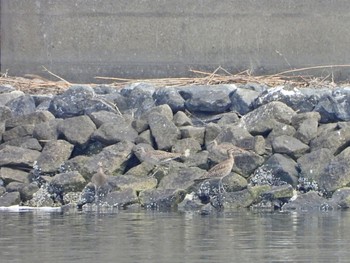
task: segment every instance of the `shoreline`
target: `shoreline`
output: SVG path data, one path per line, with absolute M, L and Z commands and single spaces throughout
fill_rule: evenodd
M 270 87 L 262 84 L 231 84 L 158 87 L 149 83 L 133 83 L 117 89 L 111 85 L 74 85 L 58 94 L 26 94 L 7 85 L 0 88 L 0 119 L 1 127 L 0 162 L 0 206 L 25 205 L 35 207 L 58 206 L 84 204 L 95 204 L 98 195 L 100 205 L 123 208 L 137 206 L 153 209 L 177 209 L 181 211 L 196 211 L 204 214 L 223 209 L 249 208 L 287 211 L 316 210 L 332 210 L 348 208 L 350 204 L 350 172 L 348 175 L 350 152 L 350 88 L 346 86 L 337 87 L 324 85 L 298 88 L 290 85 Z M 216 177 L 198 184 L 196 180 L 224 158 L 206 146 L 215 139 L 219 145 L 229 144 L 245 150 L 235 157 L 235 164 L 230 174 L 222 180 L 223 191 Z M 139 159 L 135 153 L 135 144 L 149 149 L 180 153 L 190 150 L 189 156 L 168 162 L 165 166 L 157 167 Z M 90 179 L 97 171 L 99 162 L 103 163 L 104 172 L 108 178 L 104 191 L 91 186 Z

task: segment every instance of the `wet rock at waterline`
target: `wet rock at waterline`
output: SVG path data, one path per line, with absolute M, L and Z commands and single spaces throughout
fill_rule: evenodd
M 349 173 L 350 115 L 347 109 L 349 93 L 346 87 L 331 89 L 286 87 L 268 87 L 256 84 L 238 85 L 218 85 L 175 87 L 155 87 L 150 84 L 139 83 L 126 86 L 119 90 L 107 85 L 93 86 L 84 85 L 72 86 L 60 95 L 40 97 L 9 89 L 2 92 L 0 100 L 0 205 L 24 204 L 32 206 L 59 206 L 70 203 L 73 207 L 100 206 L 123 208 L 137 206 L 153 209 L 177 209 L 205 214 L 223 209 L 246 208 L 279 210 L 344 209 L 350 206 L 349 190 L 350 180 Z M 212 178 L 199 183 L 195 180 L 200 178 L 212 167 L 227 157 L 225 150 L 227 144 L 244 150 L 236 155 L 231 174 L 223 178 Z M 146 163 L 144 159 L 139 159 L 135 150 L 140 145 L 147 151 L 160 150 L 168 152 L 185 153 L 179 158 L 166 158 L 156 163 Z M 107 184 L 102 187 L 91 183 L 91 179 L 101 164 L 107 177 Z M 213 140 L 217 146 L 213 147 Z

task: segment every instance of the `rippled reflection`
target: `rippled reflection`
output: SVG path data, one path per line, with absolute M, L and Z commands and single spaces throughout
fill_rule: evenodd
M 209 262 L 347 262 L 350 255 L 348 248 L 350 236 L 350 212 L 342 212 L 301 214 L 293 213 L 255 213 L 248 211 L 244 211 L 205 216 L 194 214 L 168 213 L 145 211 L 122 211 L 114 213 L 39 213 L 35 212 L 17 213 L 0 213 L 0 257 L 2 262 L 88 262 Z

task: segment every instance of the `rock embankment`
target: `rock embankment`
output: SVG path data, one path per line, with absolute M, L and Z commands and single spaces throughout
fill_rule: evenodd
M 137 206 L 160 209 L 173 209 L 208 212 L 214 209 L 246 208 L 295 210 L 348 208 L 350 203 L 350 88 L 299 88 L 285 86 L 269 87 L 253 84 L 236 86 L 232 85 L 170 87 L 157 88 L 147 84 L 138 83 L 117 90 L 107 85 L 94 87 L 79 85 L 71 87 L 61 95 L 28 95 L 7 86 L 0 86 L 0 206 L 22 205 L 31 206 L 60 206 L 68 204 L 80 208 L 96 206 L 127 208 Z M 236 148 L 232 171 L 226 176 L 205 177 L 210 168 L 228 158 L 227 150 L 231 148 Z M 103 180 L 90 180 L 98 172 Z

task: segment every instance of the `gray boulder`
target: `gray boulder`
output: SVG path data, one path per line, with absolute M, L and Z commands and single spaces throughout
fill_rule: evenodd
M 253 110 L 255 100 L 259 97 L 260 93 L 260 92 L 254 90 L 243 88 L 237 88 L 237 90 L 230 96 L 232 107 L 231 105 L 230 110 L 235 111 L 242 115 L 244 115 L 252 110 Z
M 232 173 L 227 176 L 226 176 L 222 179 L 222 183 L 224 188 L 226 192 L 233 192 L 240 191 L 246 188 L 247 188 L 248 184 L 247 180 L 243 177 L 240 175 L 236 173 Z
M 296 114 L 295 111 L 283 103 L 278 101 L 274 101 L 260 107 L 250 112 L 241 118 L 242 121 L 241 126 L 246 128 L 252 135 L 265 135 L 272 131 L 278 123 L 281 123 L 289 125 L 291 123 L 292 117 Z
M 278 101 L 282 102 L 290 107 L 296 111 L 303 112 L 307 112 L 312 111 L 320 98 L 322 94 L 326 93 L 328 89 L 312 89 L 304 88 L 300 89 L 295 87 L 289 86 L 279 86 L 272 88 L 268 89 L 263 92 L 256 101 L 255 108 L 265 104 L 267 104 L 273 101 Z
M 283 136 L 276 137 L 272 142 L 272 147 L 274 152 L 288 155 L 294 159 L 296 159 L 300 157 L 304 154 L 309 150 L 309 146 L 303 143 L 297 139 L 293 137 L 286 135 L 281 135 Z
M 165 88 L 160 88 L 156 91 L 154 95 L 155 101 L 157 105 L 167 104 L 171 108 L 173 112 L 183 111 L 185 108 L 185 101 L 181 95 L 180 94 L 177 88 L 167 87 L 163 87 Z
M 59 135 L 58 129 L 57 128 L 59 124 L 59 123 L 63 121 L 62 119 L 54 119 L 49 121 L 40 123 L 35 125 L 35 127 L 33 131 L 33 137 L 39 140 L 40 141 L 44 141 L 57 140 Z
M 9 168 L 7 167 L 1 167 L 0 170 L 0 178 L 5 184 L 6 185 L 12 182 L 29 183 L 29 173 L 21 170 Z
M 175 143 L 179 138 L 180 140 L 180 133 L 179 129 L 175 126 L 175 124 L 166 117 L 158 113 L 153 113 L 148 116 L 148 122 L 152 135 L 153 136 L 156 143 L 158 149 L 163 150 L 169 150 Z
M 10 101 L 5 105 L 10 108 L 12 112 L 13 116 L 17 116 L 26 115 L 35 112 L 36 108 L 35 102 L 32 96 L 28 95 L 24 95 L 16 98 Z
M 119 120 L 119 122 L 114 122 L 112 123 L 110 122 L 102 124 L 92 135 L 91 138 L 95 140 L 99 141 L 107 145 L 111 145 L 122 141 L 127 141 L 134 142 L 138 135 L 138 133 L 133 129 L 129 123 L 124 120 Z
M 0 166 L 8 166 L 17 167 L 32 168 L 34 163 L 38 158 L 40 156 L 40 152 L 39 151 L 27 149 L 19 147 L 9 145 L 4 147 L 4 148 L 0 150 Z
M 94 123 L 88 116 L 84 115 L 80 116 L 68 118 L 59 123 L 58 124 L 57 128 L 58 132 L 62 134 L 67 141 L 73 144 L 76 144 L 81 145 L 86 144 L 89 140 L 91 136 L 96 129 L 96 127 Z
M 174 124 L 178 127 L 185 126 L 189 126 L 193 125 L 192 120 L 182 111 L 178 111 L 175 115 L 174 113 L 173 120 Z
M 113 113 L 115 112 L 105 111 L 100 111 L 96 112 L 93 112 L 89 114 L 90 119 L 93 121 L 97 128 L 99 128 L 102 124 L 107 123 L 118 123 L 126 121 L 125 117 L 119 114 Z
M 331 199 L 330 198 L 330 203 L 332 203 L 334 207 L 337 207 L 342 209 L 349 208 L 350 208 L 350 189 L 349 187 L 346 187 L 339 189 L 334 192 Z
M 339 88 L 332 91 L 331 94 L 327 93 L 323 95 L 320 99 L 318 103 L 313 110 L 320 113 L 321 117 L 320 123 L 323 123 L 341 121 L 350 121 L 350 109 L 349 111 L 350 105 L 349 103 L 350 99 L 350 87 L 345 87 L 343 88 Z
M 186 190 L 190 188 L 194 183 L 194 180 L 197 179 L 202 176 L 206 172 L 201 169 L 197 167 L 196 167 L 177 166 L 179 167 L 172 167 L 167 175 L 161 180 L 159 184 L 158 189 L 179 189 Z
M 10 129 L 21 125 L 34 125 L 52 120 L 55 118 L 50 112 L 46 111 L 38 111 L 25 115 L 17 116 L 6 120 L 6 129 Z
M 186 194 L 185 191 L 181 190 L 165 189 L 154 189 L 150 190 L 147 190 L 140 192 L 139 197 L 140 202 L 143 207 L 148 209 L 152 209 L 167 210 L 176 208 L 178 204 L 182 202 Z
M 254 180 L 259 180 L 259 177 L 265 177 L 271 174 L 271 182 L 267 182 L 270 184 L 274 184 L 273 180 L 277 180 L 296 186 L 298 181 L 298 167 L 296 162 L 291 158 L 281 154 L 276 153 L 270 157 L 267 161 L 254 172 Z M 266 181 L 269 181 L 268 177 Z
M 0 196 L 0 207 L 8 207 L 13 205 L 17 205 L 20 204 L 21 200 L 20 199 L 20 193 L 16 191 L 17 192 L 7 192 Z
M 70 192 L 78 192 L 82 190 L 86 184 L 86 182 L 84 178 L 80 173 L 76 171 L 71 171 L 73 172 L 60 173 L 55 175 L 50 182 L 50 187 L 54 188 L 57 191 L 61 191 L 65 193 Z
M 247 178 L 260 166 L 264 163 L 265 159 L 262 157 L 253 152 L 247 151 L 245 151 L 245 152 L 237 154 L 235 157 L 235 163 L 233 169 L 236 172 Z
M 13 90 L 15 91 L 12 91 L 4 93 L 0 93 L 0 106 L 4 106 L 9 102 L 14 99 L 25 95 L 24 94 L 22 91 Z
M 298 194 L 294 199 L 287 203 L 283 205 L 282 210 L 283 211 L 315 211 L 326 211 L 331 210 L 334 208 L 330 205 L 328 200 L 322 197 L 317 193 L 313 191 L 308 192 L 303 194 L 299 193 Z
M 34 125 L 21 125 L 13 128 L 4 132 L 2 135 L 4 141 L 8 141 L 13 140 L 18 138 L 32 136 L 34 128 Z
M 49 111 L 54 115 L 59 118 L 65 118 L 87 114 L 96 111 L 104 110 L 108 111 L 117 112 L 115 106 L 108 102 L 95 96 L 94 90 L 89 86 L 80 86 L 72 86 L 67 90 L 63 94 L 55 96 L 50 102 Z
M 226 111 L 230 108 L 231 104 L 230 95 L 238 88 L 234 85 L 228 85 L 224 84 L 222 85 L 204 85 L 180 87 L 179 92 L 185 100 L 185 106 L 189 111 L 194 112 L 200 112 L 221 113 Z
M 298 164 L 300 169 L 300 175 L 305 178 L 317 181 L 319 180 L 319 177 L 333 157 L 333 156 L 332 152 L 328 149 L 323 148 L 307 153 L 300 157 L 297 161 Z
M 21 137 L 19 138 L 18 138 L 11 140 L 5 142 L 0 145 L 0 149 L 4 148 L 7 145 L 15 146 L 28 149 L 40 151 L 42 150 L 42 147 L 37 139 L 29 137 Z
M 310 150 L 313 151 L 323 148 L 328 148 L 334 154 L 340 153 L 339 152 L 350 144 L 350 127 L 349 125 L 345 125 L 343 126 L 338 123 L 336 126 L 331 125 L 327 125 L 329 128 L 324 129 L 322 132 L 319 132 L 317 137 L 310 142 Z M 324 126 L 323 124 L 321 127 Z
M 342 187 L 347 186 L 350 182 L 350 146 L 343 151 L 332 159 L 326 166 L 322 173 L 320 175 L 319 180 L 319 184 L 321 188 L 328 192 L 332 192 Z
M 90 179 L 94 173 L 98 170 L 98 163 L 102 162 L 105 171 L 108 171 L 110 175 L 119 174 L 123 173 L 130 158 L 134 144 L 128 141 L 124 141 L 116 144 L 105 147 L 101 152 L 91 157 L 86 159 L 84 158 L 80 160 L 82 167 L 79 171 L 85 178 Z
M 147 120 L 149 116 L 155 114 L 159 114 L 165 117 L 170 121 L 174 120 L 173 119 L 173 113 L 171 108 L 166 104 L 162 104 L 164 105 L 161 105 L 153 107 L 146 111 L 142 114 L 141 119 L 143 119 Z
M 201 145 L 205 144 L 204 143 L 205 129 L 205 127 L 184 126 L 183 126 L 181 127 L 179 127 L 181 138 L 191 138 L 195 140 Z
M 119 175 L 110 177 L 109 180 L 110 185 L 112 185 L 114 189 L 118 189 L 122 190 L 131 189 L 136 193 L 142 191 L 153 189 L 157 188 L 157 179 L 152 177 L 142 176 L 142 177 L 129 174 L 127 175 Z
M 4 106 L 0 106 L 0 122 L 4 122 L 4 121 L 13 117 L 11 110 L 8 107 Z
M 248 189 L 244 189 L 240 191 L 230 192 L 226 192 L 223 197 L 223 207 L 226 209 L 230 209 L 245 208 L 249 207 L 258 200 L 251 194 L 251 193 Z
M 69 159 L 73 150 L 74 146 L 68 142 L 63 140 L 57 140 L 53 141 L 50 141 L 46 143 L 40 155 L 37 159 L 37 164 L 40 169 L 43 173 L 53 173 L 57 172 L 62 165 Z
M 30 183 L 26 184 L 20 189 L 19 190 L 22 203 L 23 202 L 25 202 L 31 199 L 32 199 L 35 194 L 39 189 L 39 185 L 38 187 L 37 183 Z
M 318 131 L 319 122 L 321 118 L 320 114 L 317 112 L 304 112 L 306 113 L 302 113 L 295 115 L 292 119 L 292 123 L 296 130 L 295 137 L 303 142 L 307 144 L 313 139 L 317 137 Z
M 133 189 L 129 188 L 121 191 L 114 191 L 108 194 L 105 201 L 108 205 L 113 207 L 124 208 L 130 205 L 138 203 L 138 197 L 136 193 Z

